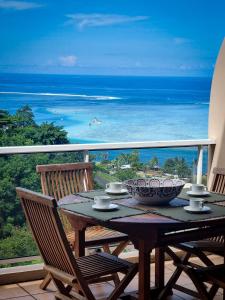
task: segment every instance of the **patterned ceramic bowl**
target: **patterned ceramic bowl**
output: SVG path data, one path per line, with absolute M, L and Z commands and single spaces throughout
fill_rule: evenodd
M 184 181 L 177 179 L 161 179 L 152 178 L 148 179 L 131 179 L 124 182 L 124 185 L 132 196 L 141 203 L 148 205 L 164 205 L 176 197 L 181 191 L 185 183 Z

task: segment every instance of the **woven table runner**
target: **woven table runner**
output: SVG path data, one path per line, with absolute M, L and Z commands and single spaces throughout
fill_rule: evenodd
M 110 200 L 116 200 L 129 198 L 131 197 L 128 193 L 124 194 L 116 195 L 106 193 L 104 190 L 95 190 L 91 191 L 85 192 L 80 192 L 76 194 L 82 197 L 87 198 L 88 198 L 93 200 L 95 196 L 108 196 L 112 199 Z
M 93 209 L 92 206 L 94 203 L 92 200 L 91 202 L 87 202 L 74 204 L 65 204 L 60 206 L 60 207 L 73 212 L 87 216 L 93 218 L 104 221 L 108 221 L 115 218 L 121 218 L 135 215 L 144 214 L 145 212 L 139 209 L 136 209 L 120 205 L 118 205 L 118 209 L 117 210 L 109 211 L 98 211 Z
M 137 209 L 143 210 L 143 211 L 147 212 L 156 211 L 154 210 L 160 206 L 156 206 L 142 204 L 133 198 L 128 198 L 126 199 L 122 199 L 113 201 L 113 203 L 114 203 Z M 189 205 L 189 201 L 187 200 L 182 199 L 178 198 L 174 198 L 176 199 L 171 200 L 167 206 L 163 205 L 163 208 L 180 207 L 186 206 Z
M 220 206 L 212 204 L 208 204 L 205 206 L 210 207 L 211 210 L 209 212 L 205 213 L 198 214 L 185 211 L 183 207 L 159 207 L 155 208 L 154 213 L 167 217 L 181 221 L 185 222 L 192 221 L 197 221 L 222 217 L 225 217 L 225 207 Z
M 210 194 L 206 196 L 198 196 L 199 198 L 203 198 L 205 203 L 212 203 L 221 201 L 225 201 L 225 195 L 214 193 L 210 192 Z M 178 196 L 178 198 L 189 200 L 191 197 L 195 197 L 193 196 L 191 196 L 186 193 L 187 191 L 191 191 L 190 190 L 189 188 L 183 188 L 181 192 Z

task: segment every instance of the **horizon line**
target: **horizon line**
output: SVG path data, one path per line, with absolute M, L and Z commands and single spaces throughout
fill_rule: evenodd
M 11 75 L 9 74 L 20 75 L 45 75 L 64 76 L 81 76 L 106 77 L 155 77 L 174 78 L 197 78 L 212 79 L 213 76 L 207 75 L 209 76 L 187 75 L 133 75 L 115 74 L 74 74 L 56 73 L 40 73 L 22 72 L 1 72 L 0 70 L 0 75 L 5 75 L 3 74 Z

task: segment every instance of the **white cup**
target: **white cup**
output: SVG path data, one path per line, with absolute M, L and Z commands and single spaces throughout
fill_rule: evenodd
M 108 196 L 95 196 L 94 199 L 95 204 L 99 207 L 103 208 L 107 208 L 109 207 L 111 198 Z
M 192 191 L 192 192 L 197 193 L 201 193 L 205 191 L 206 189 L 206 187 L 202 184 L 192 184 L 192 189 L 191 187 Z
M 114 192 L 120 192 L 122 188 L 122 182 L 111 182 L 107 184 L 106 185 L 106 189 L 108 189 Z
M 203 199 L 197 198 L 190 198 L 190 200 L 189 205 L 192 210 L 198 211 L 202 210 L 204 205 L 203 206 L 204 201 Z

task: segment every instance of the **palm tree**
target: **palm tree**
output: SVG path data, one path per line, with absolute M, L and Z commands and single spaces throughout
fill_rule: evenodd
M 10 123 L 11 125 L 11 117 L 7 111 L 5 110 L 0 109 L 0 129 L 5 129 L 7 128 Z

